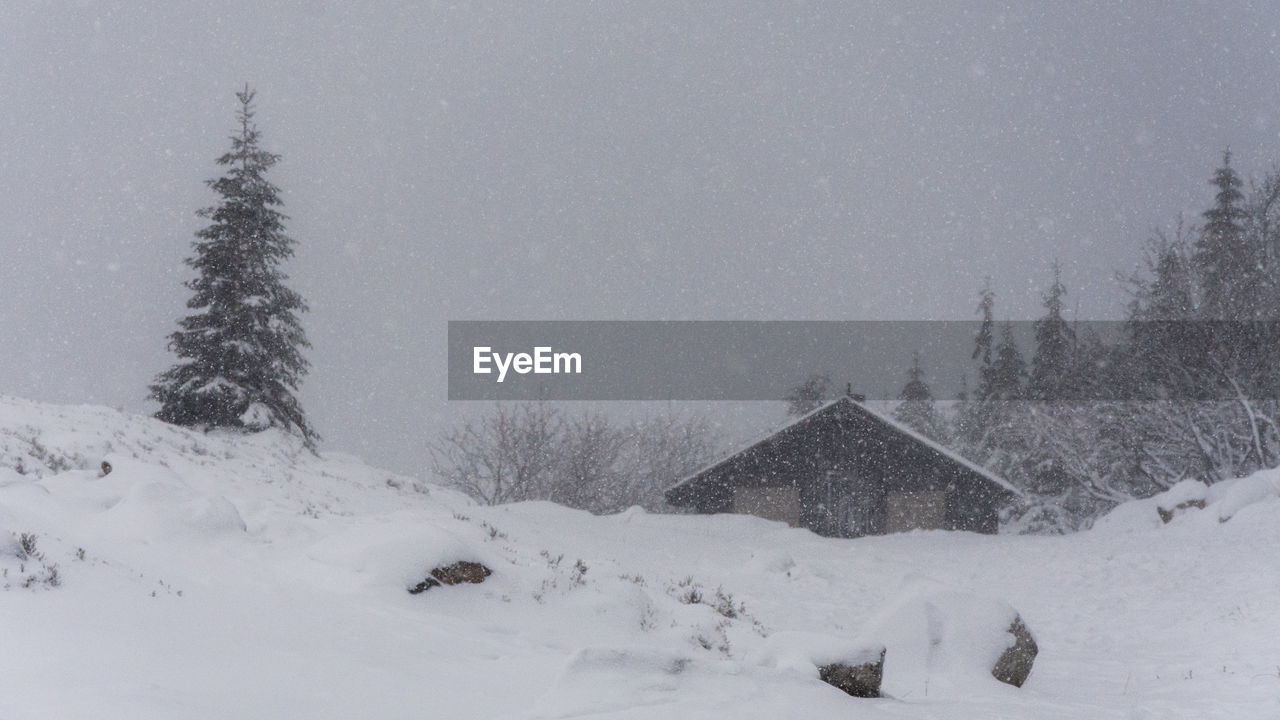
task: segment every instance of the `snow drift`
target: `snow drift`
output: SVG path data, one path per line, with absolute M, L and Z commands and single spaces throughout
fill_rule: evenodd
M 1274 472 L 1118 507 L 1091 532 L 1062 537 L 993 537 L 932 531 L 846 541 L 744 516 L 664 516 L 634 511 L 601 518 L 542 502 L 487 508 L 424 481 L 378 470 L 348 455 L 310 453 L 294 439 L 270 431 L 251 436 L 196 433 L 104 408 L 53 406 L 0 397 L 0 718 L 124 717 L 380 717 L 538 718 L 1019 717 L 1056 718 L 1208 717 L 1265 718 L 1280 716 L 1279 634 L 1280 570 L 1270 549 L 1280 541 L 1280 504 Z M 1006 623 L 1013 608 L 1027 620 L 1041 649 L 1031 677 L 1020 690 L 993 680 L 986 664 L 1004 642 L 976 629 Z M 885 646 L 884 684 L 891 698 L 854 699 L 817 679 L 820 664 L 871 658 Z M 461 560 L 483 563 L 493 574 L 482 582 L 407 593 L 435 567 Z M 1155 509 L 1200 499 L 1165 524 Z

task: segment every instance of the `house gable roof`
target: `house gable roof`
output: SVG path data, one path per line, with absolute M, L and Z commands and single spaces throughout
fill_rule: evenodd
M 844 395 L 821 406 L 799 417 L 778 429 L 733 451 L 685 477 L 667 489 L 664 493 L 671 503 L 673 495 L 681 496 L 680 490 L 694 484 L 700 479 L 712 474 L 738 459 L 766 445 L 800 432 L 817 418 L 833 412 L 845 411 L 855 413 L 860 417 L 908 439 L 946 462 L 960 467 L 1005 493 L 1021 497 L 1023 493 L 1003 479 L 950 449 L 907 426 L 872 410 L 848 395 Z

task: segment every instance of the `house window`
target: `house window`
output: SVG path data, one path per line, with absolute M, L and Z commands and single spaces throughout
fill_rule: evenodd
M 887 496 L 887 529 L 889 533 L 902 532 L 917 529 L 946 529 L 946 491 L 918 491 L 916 492 L 889 492 Z
M 735 487 L 734 492 L 733 513 L 750 514 L 767 519 L 785 522 L 792 526 L 799 526 L 800 510 L 799 490 L 794 487 Z

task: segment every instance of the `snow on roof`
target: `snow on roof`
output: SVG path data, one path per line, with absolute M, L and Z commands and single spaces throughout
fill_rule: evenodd
M 877 413 L 864 405 L 849 398 L 844 398 L 871 417 L 895 429 L 905 435 L 909 436 L 938 453 L 977 474 L 1000 487 L 1018 496 L 1024 496 L 1024 493 L 1006 481 L 985 468 L 969 460 L 953 450 L 893 419 Z
M 777 429 L 769 431 L 756 439 L 750 441 L 729 452 L 686 476 L 668 488 L 667 492 L 683 486 L 701 475 L 727 462 L 740 454 L 744 453 L 816 415 L 844 399 L 848 399 L 846 395 L 824 404 L 796 418 Z
M 666 492 L 682 487 L 704 474 L 728 462 L 737 456 L 762 444 L 838 404 L 847 403 L 864 415 L 893 429 L 913 439 L 942 456 L 962 466 L 999 487 L 1020 497 L 1025 495 L 1020 490 L 988 470 L 965 458 L 953 450 L 892 419 L 874 411 L 848 395 L 843 395 L 796 418 L 792 421 L 724 455 L 685 477 L 668 488 Z

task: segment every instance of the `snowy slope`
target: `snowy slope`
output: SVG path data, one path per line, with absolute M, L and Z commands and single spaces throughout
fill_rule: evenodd
M 1067 537 L 989 537 L 936 531 L 842 542 L 746 516 L 656 516 L 637 511 L 599 518 L 541 502 L 485 509 L 452 492 L 367 466 L 351 456 L 309 454 L 289 438 L 269 433 L 248 437 L 195 433 L 103 408 L 53 406 L 0 397 L 0 718 L 422 718 L 784 718 L 1130 718 L 1280 718 L 1280 497 L 1280 475 L 1257 475 L 1233 488 L 1177 491 L 1208 503 L 1161 524 L 1153 500 L 1123 506 L 1093 531 Z M 1020 690 L 946 666 L 886 668 L 885 686 L 895 698 L 855 700 L 818 681 L 814 663 L 866 651 L 887 614 L 918 601 L 921 591 L 991 598 L 1016 608 L 1036 636 L 1041 650 L 1029 682 Z M 484 584 L 405 592 L 434 566 L 463 559 L 483 562 L 495 572 Z M 21 557 L 20 535 L 36 536 L 36 556 Z M 963 631 L 965 619 L 957 610 L 941 621 Z

